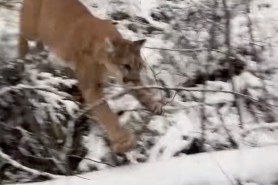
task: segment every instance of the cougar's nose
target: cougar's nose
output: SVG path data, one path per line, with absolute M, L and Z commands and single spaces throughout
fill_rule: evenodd
M 128 83 L 130 81 L 129 78 L 125 77 L 123 77 L 123 81 L 124 83 Z

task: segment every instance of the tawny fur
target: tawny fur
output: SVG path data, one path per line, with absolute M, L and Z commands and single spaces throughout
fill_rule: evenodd
M 112 22 L 94 17 L 84 5 L 77 0 L 23 0 L 23 4 L 20 17 L 20 33 L 18 45 L 18 50 L 20 57 L 24 57 L 29 51 L 28 41 L 32 40 L 37 42 L 37 48 L 42 49 L 44 44 L 54 53 L 66 62 L 69 66 L 73 66 L 73 71 L 79 83 L 79 87 L 87 104 L 92 104 L 103 97 L 102 81 L 110 72 L 122 80 L 127 84 L 138 85 L 142 85 L 139 73 L 142 67 L 142 60 L 140 56 L 140 49 L 144 42 L 142 40 L 132 42 L 123 38 Z M 105 129 L 114 151 L 120 153 L 124 152 L 130 149 L 134 146 L 134 138 L 130 131 L 120 126 L 117 115 L 112 112 L 107 103 L 105 103 L 95 108 L 91 113 L 99 120 L 99 122 Z M 154 100 L 152 94 L 149 90 L 141 90 L 133 93 L 138 100 L 151 111 L 155 113 L 161 113 L 162 109 L 162 104 L 158 101 Z

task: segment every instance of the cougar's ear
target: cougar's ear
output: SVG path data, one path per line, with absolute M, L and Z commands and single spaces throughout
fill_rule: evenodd
M 138 49 L 140 50 L 146 41 L 146 39 L 139 39 L 141 40 L 133 41 L 134 46 Z
M 109 38 L 105 38 L 105 48 L 108 53 L 113 53 L 115 50 L 115 46 L 113 42 L 114 41 Z

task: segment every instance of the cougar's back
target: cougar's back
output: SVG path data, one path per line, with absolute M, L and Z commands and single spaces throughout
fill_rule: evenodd
M 87 40 L 96 40 L 94 41 L 102 40 L 106 37 L 121 37 L 114 25 L 110 21 L 104 20 L 94 17 L 88 9 L 78 0 L 24 0 L 21 15 L 21 33 L 26 39 L 31 40 L 41 41 L 61 57 L 67 59 L 67 55 L 71 52 L 65 50 L 74 50 L 74 47 L 81 47 L 77 45 L 83 43 Z

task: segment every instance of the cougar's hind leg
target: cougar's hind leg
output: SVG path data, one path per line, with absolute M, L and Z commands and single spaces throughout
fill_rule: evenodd
M 22 58 L 29 52 L 29 47 L 27 39 L 26 40 L 23 36 L 19 36 L 18 43 L 18 55 L 21 59 Z

